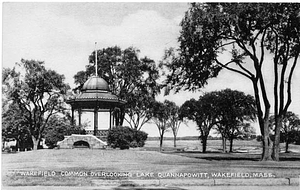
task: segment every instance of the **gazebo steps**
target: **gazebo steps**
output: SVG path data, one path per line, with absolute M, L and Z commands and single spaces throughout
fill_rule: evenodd
M 64 149 L 71 149 L 77 147 L 88 147 L 92 149 L 101 149 L 106 148 L 107 144 L 106 142 L 100 139 L 93 135 L 84 135 L 72 134 L 72 135 L 67 137 L 62 141 L 58 142 L 58 144 L 59 148 Z

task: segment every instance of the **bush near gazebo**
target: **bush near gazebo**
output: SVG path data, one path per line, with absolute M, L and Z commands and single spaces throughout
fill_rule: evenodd
M 129 127 L 123 127 L 119 126 L 121 127 L 116 127 L 110 130 L 108 136 L 107 141 L 108 139 L 108 145 L 112 147 L 113 148 L 128 149 L 131 147 L 143 147 L 147 138 L 148 134 L 142 131 L 138 131 Z

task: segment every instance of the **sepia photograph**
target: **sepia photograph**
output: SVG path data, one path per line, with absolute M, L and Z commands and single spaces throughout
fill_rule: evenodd
M 2 48 L 1 149 L 1 189 L 6 190 L 204 190 L 300 190 L 300 2 L 246 2 L 163 2 L 2 2 Z

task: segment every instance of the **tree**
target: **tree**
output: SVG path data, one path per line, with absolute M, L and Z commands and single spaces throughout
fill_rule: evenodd
M 159 132 L 160 138 L 160 151 L 162 151 L 162 148 L 164 135 L 170 127 L 169 121 L 170 117 L 170 109 L 168 106 L 170 103 L 170 101 L 166 100 L 162 103 L 163 102 L 157 102 L 157 101 L 153 104 L 152 113 L 152 119 L 153 121 L 156 125 Z
M 219 72 L 223 69 L 229 70 L 247 78 L 252 84 L 258 112 L 258 121 L 263 139 L 263 145 L 262 160 L 279 160 L 279 134 L 282 127 L 281 122 L 292 101 L 291 97 L 292 89 L 292 77 L 297 64 L 300 51 L 300 13 L 299 15 L 300 4 L 290 3 L 193 3 L 186 13 L 181 23 L 182 29 L 179 39 L 180 45 L 177 53 L 172 49 L 166 52 L 166 56 L 164 65 L 168 68 L 170 72 L 167 77 L 167 84 L 173 88 L 178 90 L 183 88 L 193 90 L 200 88 L 207 84 L 207 80 L 218 76 Z M 270 101 L 272 94 L 267 94 L 268 87 L 273 89 L 275 123 L 275 139 L 273 149 L 269 134 L 269 118 L 271 106 Z M 267 75 L 263 71 L 267 64 L 272 65 L 274 78 L 269 81 L 274 81 L 273 85 L 268 86 L 267 79 Z M 222 54 L 231 54 L 231 60 L 226 60 Z
M 244 131 L 248 131 L 248 125 L 244 126 L 244 121 L 255 121 L 256 117 L 256 109 L 255 100 L 253 96 L 249 95 L 245 95 L 245 93 L 236 90 L 226 89 L 225 90 L 217 91 L 217 96 L 215 106 L 217 110 L 219 123 L 218 129 L 221 134 L 223 139 L 226 138 L 230 141 L 230 152 L 233 152 L 233 140 L 244 134 L 243 133 Z M 227 147 L 225 143 L 223 145 L 223 149 Z
M 127 113 L 127 120 L 133 128 L 140 129 L 149 119 L 148 105 L 159 91 L 160 87 L 156 81 L 159 77 L 157 68 L 154 61 L 146 57 L 139 59 L 138 54 L 140 51 L 132 47 L 127 48 L 123 50 L 119 47 L 115 46 L 113 47 L 109 47 L 101 50 L 97 50 L 98 75 L 107 81 L 112 92 L 120 98 L 127 101 L 126 107 L 121 109 L 121 116 L 116 124 L 117 126 L 122 125 L 125 118 L 125 113 Z M 95 50 L 89 57 L 89 63 L 86 67 L 86 71 L 80 71 L 74 76 L 76 85 L 80 85 L 74 90 L 76 91 L 81 89 L 85 81 L 91 76 L 95 74 Z
M 250 124 L 252 123 L 242 123 L 239 129 L 237 136 L 237 138 L 245 140 L 253 139 L 257 136 L 255 135 L 256 133 L 255 128 Z
M 27 120 L 26 119 L 23 114 L 19 109 L 17 104 L 16 103 L 13 103 L 9 104 L 7 109 L 3 110 L 2 117 L 2 138 L 3 144 L 5 141 L 16 140 L 16 150 L 24 151 L 27 148 L 32 148 L 32 139 L 31 139 Z
M 12 102 L 8 96 L 8 92 L 12 89 L 12 85 L 14 81 L 14 78 L 18 78 L 19 74 L 13 69 L 7 68 L 3 68 L 2 73 L 2 109 L 2 138 L 3 146 L 6 141 L 15 140 L 16 140 L 16 150 L 20 149 L 21 151 L 26 149 L 27 148 L 31 147 L 32 142 L 31 138 L 27 138 L 29 137 L 28 126 L 25 118 L 21 111 L 18 109 L 18 105 L 16 103 Z
M 7 97 L 14 103 L 18 105 L 18 108 L 21 112 L 26 121 L 31 138 L 33 142 L 33 148 L 37 149 L 42 137 L 45 128 L 49 120 L 54 114 L 59 113 L 64 113 L 65 109 L 64 96 L 69 88 L 69 86 L 64 83 L 64 76 L 59 74 L 55 70 L 45 69 L 44 62 L 32 60 L 26 60 L 22 59 L 20 63 L 17 63 L 16 67 L 20 68 L 20 72 L 15 72 L 15 68 L 5 79 L 5 84 L 11 86 L 7 92 Z
M 127 113 L 127 117 L 125 117 L 125 119 L 132 129 L 135 129 L 136 131 L 140 131 L 143 125 L 150 121 L 152 116 L 151 109 L 152 106 L 155 100 L 153 97 L 146 93 L 142 92 L 143 93 L 136 91 L 138 92 L 130 93 L 128 94 L 126 100 L 127 98 L 127 103 L 125 106 L 125 112 Z
M 182 112 L 181 113 L 182 117 L 185 117 L 196 122 L 198 128 L 200 132 L 200 137 L 202 144 L 202 152 L 205 153 L 206 151 L 207 143 L 207 139 L 211 129 L 219 122 L 218 119 L 217 110 L 215 106 L 216 104 L 217 96 L 216 92 L 209 92 L 211 93 L 206 93 L 198 98 L 200 99 L 198 100 L 192 99 L 185 102 L 181 107 Z
M 58 116 L 52 116 L 49 120 L 45 128 L 44 134 L 45 138 L 45 144 L 50 148 L 54 148 L 57 144 L 58 141 L 60 141 L 64 140 L 65 133 L 67 125 L 70 125 L 70 122 L 64 118 L 62 118 Z
M 85 130 L 84 129 L 86 125 L 86 122 L 82 125 L 72 125 L 71 122 L 71 117 L 68 115 L 57 115 L 59 114 L 51 116 L 45 128 L 43 136 L 45 137 L 45 143 L 49 148 L 53 148 L 56 147 L 58 141 L 60 141 L 64 140 L 65 136 L 67 136 L 73 134 L 85 134 Z
M 177 136 L 180 126 L 183 121 L 183 118 L 181 116 L 181 111 L 180 107 L 175 104 L 175 103 L 171 101 L 167 101 L 167 106 L 168 106 L 170 111 L 169 114 L 169 120 L 168 122 L 173 134 L 174 140 L 173 138 L 174 143 L 174 147 L 176 147 L 176 144 Z
M 283 126 L 281 130 L 281 142 L 285 142 L 285 152 L 288 153 L 288 145 L 296 141 L 296 138 L 294 138 L 298 135 L 297 133 L 300 127 L 300 120 L 298 116 L 294 113 L 290 111 L 288 111 L 284 116 L 283 120 L 282 121 L 282 126 Z M 275 117 L 273 114 L 270 118 L 270 123 L 273 129 L 276 127 L 274 127 L 275 123 Z

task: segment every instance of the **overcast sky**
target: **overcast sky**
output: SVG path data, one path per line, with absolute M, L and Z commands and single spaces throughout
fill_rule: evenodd
M 132 46 L 141 50 L 140 57 L 146 56 L 158 62 L 163 55 L 165 49 L 169 47 L 176 47 L 180 29 L 179 24 L 189 6 L 187 3 L 13 3 L 3 3 L 3 22 L 2 61 L 3 67 L 13 67 L 15 62 L 19 62 L 21 58 L 45 61 L 46 67 L 56 70 L 59 73 L 65 75 L 66 81 L 71 87 L 75 87 L 73 77 L 78 71 L 83 70 L 88 63 L 88 57 L 95 48 L 95 41 L 99 49 L 117 45 L 123 49 Z M 246 79 L 236 74 L 224 71 L 217 79 L 210 80 L 207 86 L 202 91 L 220 90 L 227 88 L 243 91 L 248 94 L 253 94 L 251 83 Z M 300 115 L 300 89 L 299 85 L 300 77 L 300 67 L 298 64 L 294 78 L 293 102 L 290 109 Z M 159 100 L 168 99 L 174 101 L 179 105 L 191 98 L 198 98 L 201 92 L 192 93 L 186 92 L 181 93 L 164 97 L 160 96 Z M 189 127 L 183 126 L 179 131 L 179 136 L 192 135 L 198 135 L 199 133 L 191 123 Z M 154 125 L 148 125 L 144 129 L 151 136 L 158 136 L 158 132 Z

